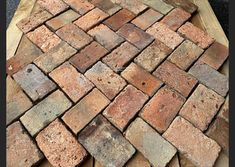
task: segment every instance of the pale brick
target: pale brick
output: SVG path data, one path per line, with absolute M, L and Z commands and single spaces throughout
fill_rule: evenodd
M 51 14 L 56 15 L 59 13 L 60 13 L 68 8 L 68 4 L 67 6 L 62 0 L 38 0 L 37 3 L 42 7 L 51 13 Z
M 121 9 L 122 8 L 118 5 L 112 2 L 112 0 L 87 0 L 94 5 L 110 15 L 112 15 Z
M 83 15 L 94 8 L 94 5 L 90 3 L 86 0 L 62 0 L 66 3 L 72 8 L 80 14 Z
M 160 12 L 165 15 L 166 14 L 173 9 L 173 6 L 170 5 L 166 3 L 162 0 L 142 0 L 140 1 L 154 9 L 155 10 Z
M 136 0 L 111 0 L 112 2 L 117 4 L 131 11 L 135 14 L 137 15 L 138 14 L 143 11 L 148 7 L 141 2 L 142 1 Z
M 140 152 L 138 152 L 127 162 L 126 167 L 151 167 L 150 163 L 149 162 Z
M 181 8 L 188 12 L 192 14 L 193 13 L 198 9 L 198 7 L 190 1 L 186 0 L 164 0 L 165 2 L 172 5 L 172 6 Z

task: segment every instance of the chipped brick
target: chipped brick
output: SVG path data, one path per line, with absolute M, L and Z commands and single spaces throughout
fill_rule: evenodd
M 121 9 L 122 8 L 118 5 L 112 2 L 112 0 L 87 0 L 94 5 L 110 15 L 112 15 Z
M 94 5 L 90 3 L 86 0 L 63 0 L 64 2 L 68 4 L 72 8 L 80 14 L 83 15 L 94 8 Z
M 171 10 L 173 9 L 173 6 L 170 5 L 166 3 L 162 0 L 142 0 L 140 1 L 147 5 L 156 10 L 157 11 L 158 11 L 165 15 L 166 14 Z
M 133 12 L 133 13 L 137 15 L 143 11 L 148 7 L 141 2 L 142 1 L 136 0 L 130 0 L 132 1 L 128 0 L 110 0 L 113 2 Z
M 48 11 L 52 14 L 55 15 L 59 13 L 60 13 L 68 8 L 68 4 L 67 6 L 62 0 L 38 0 L 37 3 L 42 7 Z
M 198 9 L 198 7 L 190 1 L 186 0 L 164 0 L 165 2 L 171 4 L 172 6 L 181 8 L 188 12 L 192 14 L 193 13 Z
M 229 96 L 227 96 L 225 100 L 225 102 L 221 108 L 219 113 L 218 116 L 219 117 L 220 117 L 227 121 L 228 123 L 229 121 Z

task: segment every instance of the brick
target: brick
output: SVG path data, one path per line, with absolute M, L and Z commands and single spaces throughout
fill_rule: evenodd
M 112 51 L 112 52 L 103 58 L 102 61 L 107 64 L 110 68 L 116 72 L 119 72 L 123 70 L 127 63 L 133 59 L 139 52 L 139 51 L 136 47 L 131 44 L 127 42 L 126 42 L 122 44 L 121 45 L 121 46 Z
M 134 45 L 139 49 L 141 50 L 143 49 L 153 41 L 154 39 L 153 37 L 146 33 L 142 30 L 132 24 L 128 23 L 129 24 L 125 24 L 117 33 L 127 40 L 128 41 Z
M 65 112 L 72 104 L 60 90 L 57 90 L 50 95 L 46 98 L 37 104 L 25 113 L 20 119 L 24 126 L 32 136 L 34 136 L 51 122 Z
M 218 115 L 218 117 L 220 117 L 227 121 L 228 123 L 229 121 L 229 96 L 227 96 L 225 100 L 225 102 L 222 106 Z
M 38 0 L 37 3 L 43 8 L 50 12 L 51 14 L 56 15 L 60 13 L 68 8 L 68 5 L 66 4 L 61 0 Z
M 181 167 L 197 167 L 190 161 L 192 160 L 190 160 L 183 155 L 184 154 L 179 154 L 180 163 Z
M 190 93 L 197 83 L 197 80 L 193 77 L 173 64 L 166 60 L 166 61 L 161 64 L 156 70 L 153 74 L 155 76 L 180 93 L 185 97 L 187 97 Z
M 76 49 L 73 48 L 65 42 L 63 40 L 62 42 L 47 52 L 48 53 L 43 54 L 36 59 L 34 61 L 35 64 L 42 70 L 46 73 L 48 73 L 50 72 L 58 66 L 68 59 L 77 52 Z
M 173 158 L 168 165 L 168 167 L 180 167 L 179 159 L 178 158 L 177 153 Z
M 138 112 L 142 107 L 147 100 L 148 100 L 148 96 L 141 92 L 141 91 L 130 85 L 128 85 L 115 99 L 105 110 L 103 113 L 104 116 L 120 130 L 123 131 L 128 124 Z
M 146 71 L 134 63 L 131 63 L 121 74 L 123 78 L 124 78 L 130 83 L 148 95 L 151 96 L 161 87 L 162 83 L 162 82 Z
M 129 10 L 135 14 L 137 15 L 146 9 L 147 9 L 147 6 L 142 3 L 141 1 L 137 0 L 130 0 L 132 1 L 128 0 L 110 0 L 113 2 Z
M 215 167 L 229 167 L 229 158 L 225 153 L 221 152 L 215 163 Z
M 123 89 L 126 84 L 125 80 L 121 77 L 115 73 L 107 66 L 101 62 L 99 61 L 90 69 L 85 73 L 85 76 L 95 84 L 98 89 L 99 89 L 111 100 Z
M 133 144 L 135 148 L 145 156 L 150 162 L 153 166 L 166 166 L 170 161 L 176 153 L 176 149 L 168 142 L 163 138 L 151 127 L 145 122 L 140 118 L 136 118 L 128 128 L 125 133 L 125 137 Z
M 100 24 L 100 25 L 89 31 L 88 30 L 88 34 L 94 37 L 97 41 L 98 42 L 102 45 L 107 49 L 110 51 L 111 50 L 122 43 L 123 41 L 124 43 L 124 39 L 118 35 L 106 26 L 102 24 Z
M 186 0 L 164 0 L 165 2 L 172 5 L 172 6 L 181 8 L 186 11 L 192 14 L 193 13 L 198 9 L 198 7 L 190 1 Z
M 73 47 L 77 49 L 80 49 L 87 45 L 91 42 L 92 42 L 92 38 L 79 28 L 75 25 L 71 23 L 72 24 L 68 24 L 56 31 L 56 34 L 64 40 Z
M 153 127 L 160 133 L 163 133 L 169 126 L 175 117 L 178 113 L 183 104 L 184 104 L 185 100 L 181 95 L 165 86 L 158 91 L 149 102 L 145 105 L 140 114 L 141 117 Z
M 169 47 L 169 48 L 174 49 L 183 41 L 183 38 L 179 36 L 180 35 L 170 29 L 164 24 L 159 22 L 158 22 L 154 24 L 149 28 L 148 28 L 146 32 L 153 36 L 157 39 L 162 42 Z
M 50 125 L 40 132 L 36 138 L 37 143 L 44 154 L 49 161 L 53 166 L 58 166 L 62 167 L 75 166 L 79 165 L 85 159 L 87 155 L 86 151 L 76 139 L 66 128 L 58 119 L 54 120 Z
M 190 123 L 184 119 L 182 117 L 178 116 L 163 135 L 163 137 L 171 143 L 178 149 L 180 153 L 184 154 L 188 159 L 192 161 L 195 166 L 202 166 L 211 167 L 215 164 L 214 163 L 218 156 L 221 149 L 219 145 L 213 140 L 204 135 L 201 131 L 196 128 Z
M 77 102 L 79 100 L 92 89 L 94 85 L 85 77 L 80 73 L 71 65 L 67 62 L 65 62 L 65 63 L 54 70 L 50 73 L 49 74 L 49 75 L 62 89 L 71 99 L 73 102 Z
M 54 16 L 52 15 L 46 11 L 44 10 L 39 10 L 39 11 L 34 13 L 28 17 L 23 19 L 19 22 L 16 24 L 19 29 L 25 33 L 27 33 L 32 30 L 39 26 L 40 25 L 44 23 L 44 22 Z
M 199 63 L 200 64 L 195 64 L 194 66 L 190 68 L 189 73 L 195 77 L 203 84 L 212 89 L 219 94 L 223 96 L 225 96 L 227 93 L 229 88 L 228 81 L 228 77 L 220 73 L 209 66 L 208 65 Z
M 171 53 L 172 49 L 171 49 L 161 42 L 157 40 L 156 39 L 153 43 L 144 50 L 134 59 L 135 63 L 136 63 L 142 67 L 146 70 L 150 72 L 152 72 L 167 56 Z
M 89 30 L 90 29 L 101 22 L 109 16 L 109 15 L 105 13 L 101 10 L 98 8 L 96 8 L 92 10 L 74 22 L 75 26 L 76 25 L 85 31 Z
M 157 21 L 161 19 L 163 16 L 162 14 L 158 12 L 151 9 L 148 10 L 139 16 L 134 19 L 131 23 L 142 29 L 142 30 L 146 30 L 148 28 Z
M 176 8 L 174 9 L 163 18 L 160 22 L 168 26 L 171 30 L 175 31 L 191 17 L 191 14 L 179 8 Z
M 105 26 L 106 25 L 113 30 L 116 31 L 120 28 L 125 24 L 131 20 L 135 17 L 135 14 L 134 14 L 128 10 L 126 9 L 122 9 L 112 16 L 104 21 Z
M 90 3 L 86 0 L 62 0 L 66 3 L 73 9 L 80 14 L 83 15 L 94 8 L 94 5 Z
M 65 114 L 62 118 L 65 123 L 70 127 L 72 131 L 76 134 L 82 130 L 93 118 L 97 115 L 108 105 L 110 101 L 97 89 L 93 89 L 93 90 L 71 109 L 67 112 Z
M 178 34 L 179 33 L 184 37 L 190 40 L 196 44 L 200 47 L 204 49 L 205 49 L 211 45 L 214 41 L 215 40 L 208 35 L 208 34 L 192 24 L 193 23 L 187 22 L 185 24 L 181 26 L 178 30 Z
M 106 49 L 98 43 L 94 41 L 95 42 L 93 42 L 82 50 L 77 54 L 75 55 L 69 60 L 71 64 L 75 67 L 81 72 L 83 73 L 95 63 L 101 58 L 107 54 L 108 52 L 108 50 Z
M 127 162 L 126 167 L 151 167 L 151 166 L 147 159 L 139 152 L 138 152 L 131 158 L 133 159 L 131 159 Z
M 37 164 L 43 157 L 43 155 L 32 140 L 28 135 L 26 131 L 24 130 L 19 121 L 16 122 L 7 127 L 7 138 L 6 155 L 7 159 L 6 159 L 8 167 L 30 167 L 33 165 Z
M 204 50 L 200 48 L 200 47 L 196 45 L 192 42 L 188 40 L 185 40 L 180 46 L 176 48 L 172 54 L 167 59 L 176 65 L 183 70 L 187 70 L 199 57 L 204 51 Z
M 55 31 L 64 26 L 79 18 L 80 16 L 79 14 L 70 9 L 70 10 L 67 11 L 61 14 L 50 20 L 46 22 L 46 25 Z
M 166 14 L 173 9 L 173 6 L 170 5 L 166 3 L 162 0 L 142 0 L 140 1 L 154 9 L 155 10 L 160 12 L 165 15 Z
M 56 88 L 56 85 L 46 76 L 34 65 L 32 64 L 30 64 L 15 74 L 13 76 L 15 80 L 29 96 L 29 97 L 34 101 L 41 99 Z
M 110 124 L 103 116 L 100 115 L 94 119 L 79 135 L 78 138 L 79 142 L 87 149 L 90 154 L 104 166 L 116 166 L 120 167 L 124 165 L 132 156 L 135 152 L 135 150 L 133 146 L 123 137 L 121 133 Z
M 97 7 L 105 12 L 110 15 L 112 15 L 121 9 L 122 8 L 118 5 L 112 2 L 112 0 L 88 0 L 88 1 Z
M 28 33 L 27 36 L 30 40 L 40 48 L 43 52 L 47 52 L 48 51 L 52 48 L 59 44 L 61 41 L 61 39 L 52 32 L 44 25 L 40 26 L 40 27 L 33 31 Z

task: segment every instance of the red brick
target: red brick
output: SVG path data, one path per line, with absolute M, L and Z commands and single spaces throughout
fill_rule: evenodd
M 141 2 L 142 1 L 136 0 L 130 0 L 132 1 L 128 0 L 113 0 L 111 1 L 129 10 L 135 14 L 137 15 L 141 12 L 145 10 L 148 7 Z
M 128 124 L 137 113 L 142 107 L 147 100 L 148 100 L 148 96 L 141 92 L 141 91 L 130 85 L 128 85 L 115 99 L 105 110 L 103 113 L 106 118 L 108 118 L 110 122 L 112 122 L 119 130 L 123 131 Z
M 148 95 L 151 96 L 159 89 L 162 84 L 162 82 L 143 69 L 134 63 L 131 63 L 121 74 L 128 82 L 132 84 L 139 89 Z
M 163 0 L 166 2 L 172 5 L 172 6 L 181 8 L 186 11 L 192 14 L 193 13 L 197 10 L 198 7 L 190 1 L 186 0 Z
M 219 117 L 220 117 L 227 121 L 228 123 L 229 121 L 229 96 L 227 96 L 225 100 L 225 102 L 221 108 L 219 113 L 218 116 Z
M 86 0 L 63 0 L 64 2 L 68 4 L 72 8 L 80 14 L 82 15 L 86 13 L 94 8 L 94 5 L 90 3 Z
M 89 0 L 90 4 L 91 3 L 102 10 L 110 15 L 112 15 L 121 9 L 122 8 L 118 5 L 112 2 L 114 0 Z
M 166 61 L 161 64 L 156 70 L 153 74 L 154 75 L 158 78 L 160 79 L 168 85 L 179 92 L 180 93 L 185 97 L 187 97 L 196 84 L 197 82 L 197 80 L 195 78 L 188 74 L 184 71 L 178 68 L 178 67 L 166 60 Z
M 38 0 L 37 2 L 40 6 L 44 8 L 52 14 L 55 15 L 59 13 L 60 13 L 68 8 L 68 4 L 67 6 L 62 0 Z
M 53 166 L 58 166 L 62 167 L 75 166 L 79 165 L 85 158 L 87 155 L 86 151 L 77 140 L 66 128 L 58 119 L 54 121 L 50 124 L 50 125 L 40 132 L 36 138 L 37 143 L 44 154 L 49 161 Z

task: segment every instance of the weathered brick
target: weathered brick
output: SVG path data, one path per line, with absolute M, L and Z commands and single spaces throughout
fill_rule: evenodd
M 115 73 L 106 65 L 99 61 L 90 69 L 85 73 L 85 76 L 95 84 L 97 88 L 101 90 L 110 100 L 114 98 L 124 87 L 126 84 L 125 80 L 121 77 Z
M 101 22 L 109 16 L 109 15 L 105 13 L 101 10 L 98 8 L 96 8 L 92 10 L 74 22 L 75 26 L 76 25 L 85 31 L 89 30 L 90 29 Z
M 62 0 L 66 3 L 72 8 L 80 14 L 83 15 L 94 8 L 94 5 L 90 3 L 86 0 Z
M 166 60 L 166 61 L 161 64 L 154 72 L 153 75 L 160 79 L 168 85 L 179 92 L 180 93 L 185 97 L 187 97 L 195 86 L 197 82 L 197 81 L 195 78 L 188 74 L 184 71 L 178 68 L 178 67 Z
M 7 160 L 6 158 L 7 163 L 7 167 L 30 167 L 34 165 L 40 161 L 43 157 L 43 155 L 32 140 L 31 139 L 21 125 L 19 121 L 16 122 L 7 127 L 7 141 L 6 154 Z
M 218 117 L 220 117 L 227 121 L 228 123 L 229 121 L 229 96 L 227 96 L 223 105 L 220 110 L 219 115 L 218 113 Z
M 112 51 L 112 52 L 103 58 L 102 61 L 107 64 L 110 68 L 116 72 L 118 72 L 122 71 L 127 63 L 136 56 L 139 52 L 139 51 L 136 47 L 131 44 L 127 42 L 126 42 L 122 44 L 121 45 L 121 46 Z
M 76 134 L 82 130 L 93 118 L 97 115 L 108 105 L 110 101 L 97 89 L 93 89 L 93 90 L 71 109 L 67 112 L 65 114 L 62 118 L 65 123 L 70 127 L 75 134 Z
M 110 0 L 113 2 L 131 11 L 135 14 L 137 15 L 141 12 L 145 10 L 148 7 L 141 2 L 142 1 L 136 0 L 130 0 L 132 1 L 128 0 Z
M 182 106 L 184 104 L 185 100 L 181 95 L 165 86 L 158 91 L 149 102 L 145 105 L 140 114 L 141 117 L 145 120 L 160 133 L 163 133 L 169 126 L 175 117 Z
M 126 167 L 151 167 L 151 166 L 147 159 L 139 152 L 138 152 L 127 162 Z
M 168 165 L 168 167 L 180 167 L 179 159 L 178 158 L 177 153 L 172 159 Z
M 85 77 L 80 73 L 71 65 L 67 62 L 65 62 L 65 63 L 54 70 L 48 75 L 62 88 L 62 89 L 71 99 L 73 102 L 77 102 L 79 100 L 87 93 L 92 89 L 94 85 Z
M 71 64 L 75 67 L 81 72 L 83 73 L 95 63 L 107 53 L 108 53 L 108 51 L 98 43 L 94 41 L 95 42 L 93 42 L 82 50 L 77 54 L 74 56 L 69 60 Z
M 164 0 L 165 2 L 172 5 L 172 6 L 181 8 L 186 11 L 192 14 L 193 13 L 198 9 L 198 7 L 190 1 L 186 0 Z
M 41 99 L 46 95 L 52 91 L 56 88 L 56 85 L 46 76 L 34 65 L 32 64 L 30 64 L 15 74 L 14 73 L 13 77 L 15 80 L 30 97 L 33 101 L 35 101 L 39 99 Z
M 146 71 L 134 63 L 131 63 L 121 74 L 127 81 L 142 91 L 148 95 L 151 96 L 159 89 L 162 84 L 162 82 Z
M 94 37 L 97 41 L 98 42 L 106 48 L 106 49 L 111 50 L 120 44 L 124 41 L 124 39 L 118 35 L 106 26 L 102 24 L 100 24 L 100 25 L 89 31 L 88 30 L 88 34 L 89 34 Z
M 157 40 L 156 39 L 153 43 L 144 50 L 143 49 L 142 53 L 137 56 L 134 60 L 136 63 L 148 71 L 151 72 L 169 55 L 171 53 L 172 49 L 171 49 L 161 42 Z
M 184 70 L 187 70 L 199 57 L 203 52 L 203 49 L 196 45 L 192 42 L 188 40 L 186 40 L 178 47 L 174 51 L 167 59 L 176 65 L 180 68 Z
M 94 119 L 79 135 L 78 138 L 79 142 L 87 149 L 92 156 L 96 159 L 104 166 L 113 166 L 122 167 L 132 156 L 135 152 L 135 150 L 133 146 L 123 137 L 121 133 L 110 124 L 103 116 L 100 115 Z
M 214 163 L 218 156 L 221 149 L 219 145 L 213 140 L 204 135 L 200 130 L 196 128 L 190 123 L 184 119 L 182 117 L 178 116 L 163 135 L 163 137 L 171 143 L 183 154 L 192 161 L 195 166 L 202 166 L 211 167 L 215 164 Z
M 85 158 L 87 156 L 87 152 L 86 151 L 76 139 L 66 128 L 59 120 L 60 119 L 57 119 L 54 121 L 47 127 L 38 134 L 36 138 L 37 143 L 44 154 L 49 161 L 53 166 L 58 166 L 62 167 L 75 166 L 79 165 Z
M 132 24 L 128 23 L 129 24 L 125 24 L 117 33 L 127 40 L 128 41 L 137 47 L 137 48 L 141 50 L 145 48 L 148 45 L 154 40 L 154 38 L 142 30 Z
M 66 4 L 61 0 L 38 0 L 37 3 L 42 7 L 51 13 L 51 14 L 56 15 L 59 13 L 60 13 L 68 8 L 68 5 Z
M 187 158 L 186 157 L 183 153 L 181 154 L 180 152 L 179 156 L 180 162 L 181 167 L 197 167 L 191 162 L 192 161 Z
M 87 0 L 94 5 L 110 15 L 112 15 L 121 9 L 122 8 L 118 5 L 112 2 L 112 0 Z
M 153 36 L 157 39 L 159 40 L 172 49 L 175 49 L 183 40 L 183 38 L 179 36 L 180 35 L 170 29 L 164 24 L 159 22 L 158 22 L 154 24 L 149 28 L 148 28 L 146 32 Z
M 130 125 L 125 133 L 125 137 L 134 145 L 136 149 L 144 155 L 150 162 L 153 166 L 162 166 L 162 167 L 167 165 L 176 153 L 176 149 L 160 135 L 151 127 L 145 122 L 140 118 L 135 118 L 137 119 L 131 123 L 133 124 Z
M 181 26 L 178 30 L 178 34 L 179 33 L 184 37 L 190 40 L 196 44 L 200 47 L 204 49 L 210 46 L 214 41 L 214 39 L 210 37 L 207 33 L 195 26 L 191 23 L 190 22 L 186 22 L 185 24 Z
M 76 53 L 76 49 L 73 48 L 65 42 L 63 40 L 62 42 L 47 52 L 48 53 L 43 54 L 36 59 L 34 61 L 35 64 L 46 73 L 48 73 L 50 72 L 65 61 L 69 58 Z
M 123 131 L 128 124 L 132 119 L 138 112 L 142 107 L 147 100 L 148 100 L 148 96 L 141 92 L 141 91 L 130 85 L 128 85 L 115 99 L 105 110 L 103 113 L 106 118 L 108 118 L 110 122 L 112 122 L 119 130 Z
M 88 35 L 82 30 L 75 25 L 71 23 L 72 24 L 68 24 L 56 31 L 56 34 L 72 46 L 77 49 L 81 49 L 82 48 L 91 42 L 92 42 L 92 38 Z
M 172 7 L 171 5 L 166 3 L 162 0 L 142 0 L 140 1 L 147 5 L 156 10 L 157 11 L 158 11 L 165 15 L 166 14 L 173 9 L 173 5 Z

